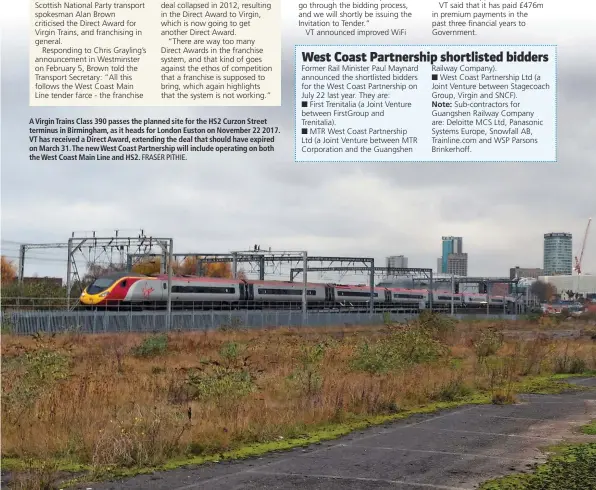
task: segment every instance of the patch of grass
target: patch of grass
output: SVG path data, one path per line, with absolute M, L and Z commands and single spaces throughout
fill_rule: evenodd
M 596 419 L 581 427 L 580 429 L 583 434 L 592 435 L 596 435 Z
M 4 471 L 24 471 L 33 468 L 42 468 L 45 463 L 49 463 L 46 461 L 42 461 L 30 458 L 25 458 L 3 457 L 2 460 L 2 466 Z M 52 459 L 51 463 L 56 470 L 71 473 L 87 472 L 91 470 L 91 466 L 89 465 L 78 464 L 64 459 Z
M 147 358 L 162 355 L 168 350 L 168 337 L 164 334 L 160 334 L 149 337 L 143 340 L 141 344 L 132 349 L 132 352 L 135 357 Z
M 480 490 L 596 490 L 596 443 L 570 445 L 559 447 L 546 463 L 538 466 L 534 472 L 529 474 L 516 474 L 489 481 L 480 486 Z
M 558 394 L 570 391 L 584 391 L 589 389 L 589 388 L 579 385 L 568 383 L 564 381 L 573 377 L 572 375 L 549 375 L 547 376 L 533 376 L 524 378 L 517 383 L 515 389 L 517 393 L 540 394 L 546 395 L 553 394 Z

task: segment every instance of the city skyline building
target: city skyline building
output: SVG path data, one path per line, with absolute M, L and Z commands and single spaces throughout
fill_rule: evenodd
M 468 276 L 468 253 L 452 253 L 448 255 L 447 270 L 447 274 L 452 274 L 458 276 Z
M 543 275 L 547 276 L 562 275 L 571 275 L 573 270 L 573 261 L 572 234 L 564 232 L 544 233 Z
M 467 275 L 467 254 L 465 254 L 465 265 L 462 265 L 464 260 L 463 253 L 463 237 L 447 236 L 442 236 L 442 245 L 441 270 L 437 273 L 458 274 L 454 270 L 462 271 L 461 270 L 465 269 L 466 273 L 462 275 Z M 449 257 L 452 253 L 458 257 L 453 257 L 451 262 L 452 264 L 451 271 L 449 265 Z
M 536 279 L 543 274 L 543 269 L 539 268 L 527 268 L 516 266 L 510 269 L 510 274 L 509 274 L 511 281 L 515 278 L 531 278 Z
M 403 255 L 394 255 L 396 256 L 392 256 L 386 257 L 386 266 L 389 268 L 408 268 L 408 258 Z

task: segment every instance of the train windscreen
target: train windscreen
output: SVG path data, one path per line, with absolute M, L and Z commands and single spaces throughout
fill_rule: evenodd
M 103 291 L 112 285 L 115 281 L 115 279 L 105 278 L 97 278 L 87 289 L 87 294 L 97 294 Z

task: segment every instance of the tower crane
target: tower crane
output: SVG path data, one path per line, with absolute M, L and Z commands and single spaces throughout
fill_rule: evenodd
M 574 270 L 579 274 L 581 274 L 581 265 L 584 253 L 585 247 L 592 218 L 589 218 L 582 243 L 580 251 L 579 260 L 577 256 L 575 256 L 575 265 Z

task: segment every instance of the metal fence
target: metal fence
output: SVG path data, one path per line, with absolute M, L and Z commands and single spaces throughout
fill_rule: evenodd
M 58 333 L 75 332 L 95 334 L 105 333 L 185 331 L 209 331 L 221 329 L 283 327 L 308 327 L 370 325 L 392 322 L 400 322 L 418 316 L 413 314 L 382 312 L 372 314 L 365 312 L 311 312 L 304 318 L 301 311 L 257 311 L 173 311 L 169 318 L 167 312 L 159 311 L 134 312 L 100 311 L 24 311 L 2 312 L 2 332 L 24 335 L 40 332 L 47 333 Z M 496 318 L 517 319 L 516 315 L 457 314 L 457 318 Z
M 140 303 L 123 303 L 119 301 L 91 307 L 80 304 L 77 298 L 71 298 L 68 308 L 66 298 L 47 298 L 3 297 L 0 307 L 2 312 L 25 311 L 57 311 L 61 310 L 88 311 L 115 312 L 166 311 L 166 302 L 147 301 Z M 177 300 L 172 302 L 172 309 L 182 311 L 242 311 L 247 310 L 251 311 L 266 310 L 294 311 L 303 309 L 301 298 L 297 301 L 277 301 L 273 302 L 255 301 L 246 301 L 234 303 L 222 302 L 205 302 L 183 301 Z M 498 304 L 491 302 L 487 304 L 469 304 L 465 305 L 455 302 L 453 306 L 453 313 L 472 314 L 521 314 L 530 307 L 522 303 L 510 303 Z M 311 311 L 330 310 L 336 312 L 357 312 L 370 313 L 369 301 L 356 302 L 351 300 L 342 302 L 338 301 L 309 302 L 308 306 Z M 403 314 L 418 313 L 421 307 L 420 303 L 416 300 L 411 302 L 401 303 L 395 303 L 375 302 L 374 307 L 375 312 L 389 312 Z M 452 306 L 447 300 L 442 302 L 433 302 L 432 310 L 443 313 L 450 313 Z M 424 308 L 428 308 L 430 305 L 423 302 Z

